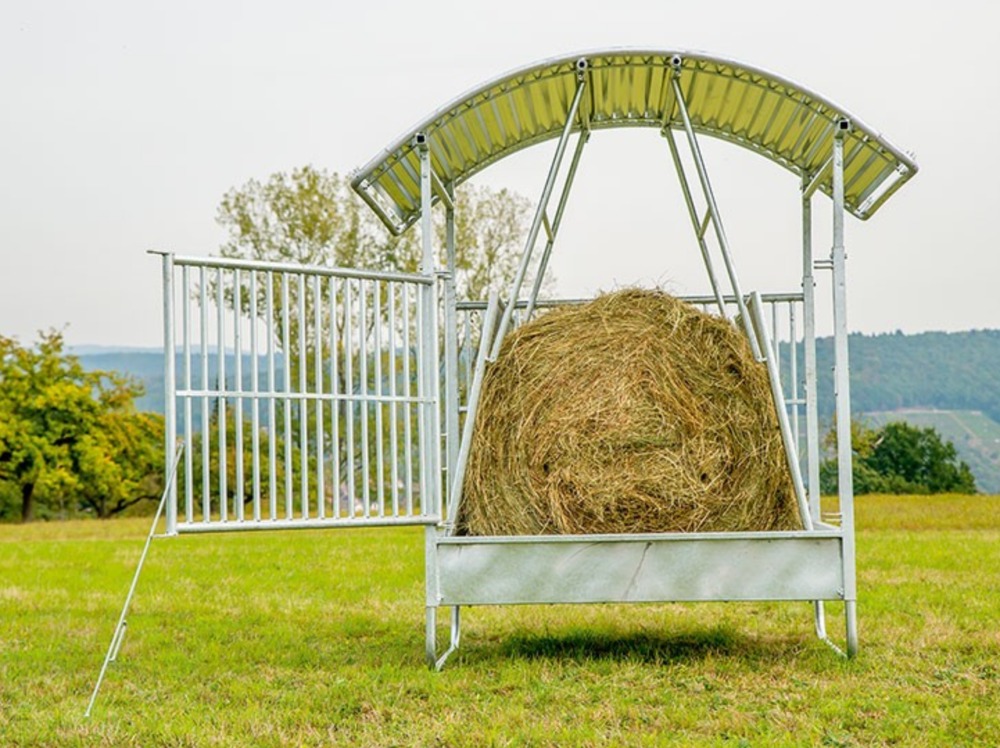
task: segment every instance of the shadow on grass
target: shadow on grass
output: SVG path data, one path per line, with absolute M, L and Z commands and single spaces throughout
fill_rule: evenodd
M 802 638 L 753 638 L 737 632 L 728 627 L 715 627 L 671 634 L 642 632 L 616 635 L 608 632 L 576 631 L 553 635 L 515 634 L 492 646 L 477 646 L 466 652 L 466 662 L 497 658 L 556 659 L 583 663 L 603 660 L 660 664 L 703 660 L 707 658 L 730 657 L 743 660 L 766 661 L 791 655 L 802 651 L 804 642 Z

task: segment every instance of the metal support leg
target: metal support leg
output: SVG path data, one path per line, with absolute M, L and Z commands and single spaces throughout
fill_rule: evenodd
M 843 539 L 843 567 L 845 583 L 844 593 L 848 656 L 854 656 L 857 651 L 855 542 L 854 529 L 850 388 L 848 347 L 848 330 L 846 318 L 846 254 L 844 244 L 844 162 L 843 137 L 851 128 L 848 120 L 840 120 L 835 131 L 833 147 L 833 241 L 832 254 L 833 278 L 836 417 L 838 468 L 838 482 Z
M 708 205 L 708 212 L 713 226 L 730 282 L 732 291 L 739 309 L 744 328 L 754 354 L 758 360 L 762 360 L 762 355 L 755 337 L 740 285 L 731 256 L 727 236 L 718 209 L 704 162 L 687 108 L 678 78 L 679 61 L 671 77 L 671 81 L 677 106 L 679 111 L 703 192 Z
M 97 698 L 109 664 L 116 660 L 123 641 L 127 626 L 127 615 L 138 584 L 139 578 L 149 551 L 160 517 L 163 512 L 165 505 L 169 503 L 169 495 L 175 484 L 177 469 L 183 449 L 183 445 L 179 445 L 175 449 L 171 460 L 166 464 L 170 465 L 164 492 L 159 503 L 142 551 L 107 653 L 85 713 L 83 717 L 89 717 Z
M 582 60 L 578 64 L 579 71 L 577 89 L 566 119 L 532 224 L 530 228 L 521 260 L 494 342 L 490 357 L 491 361 L 496 359 L 508 328 L 529 266 L 534 245 L 537 239 L 546 211 L 580 104 L 585 86 L 586 61 Z

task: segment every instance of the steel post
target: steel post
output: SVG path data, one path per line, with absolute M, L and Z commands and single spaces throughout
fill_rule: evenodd
M 848 655 L 853 656 L 857 651 L 856 606 L 857 593 L 856 585 L 853 491 L 848 330 L 846 315 L 846 255 L 844 243 L 844 226 L 845 202 L 843 137 L 851 128 L 848 120 L 840 120 L 835 132 L 833 151 L 833 243 L 831 255 L 833 274 L 836 423 L 837 435 L 838 483 L 843 539 L 843 556 L 845 587 L 844 592 Z
M 165 252 L 162 256 L 163 298 L 165 422 L 165 441 L 164 445 L 165 465 L 170 465 L 176 448 L 176 399 L 174 313 L 174 287 L 173 283 L 174 269 L 174 255 Z M 165 510 L 166 524 L 166 535 L 175 535 L 177 531 L 177 497 L 176 482 L 170 481 L 168 485 Z

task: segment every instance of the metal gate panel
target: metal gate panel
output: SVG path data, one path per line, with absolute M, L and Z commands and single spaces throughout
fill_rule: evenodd
M 437 440 L 440 401 L 436 375 L 426 375 L 434 360 L 425 353 L 438 345 L 432 321 L 425 319 L 426 297 L 436 298 L 436 279 L 423 275 L 164 255 L 165 351 L 165 370 L 167 445 L 172 453 L 176 439 L 186 446 L 178 480 L 167 506 L 168 533 L 437 523 L 441 512 L 422 457 Z

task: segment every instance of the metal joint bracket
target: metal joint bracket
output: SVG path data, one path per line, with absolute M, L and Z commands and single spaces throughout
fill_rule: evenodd
M 414 135 L 412 142 L 413 146 L 421 150 L 425 150 L 429 147 L 428 140 L 426 134 L 422 132 L 419 132 Z
M 585 58 L 581 58 L 576 61 L 575 67 L 577 72 L 576 74 L 578 82 L 583 82 L 585 74 L 589 67 L 589 61 Z

